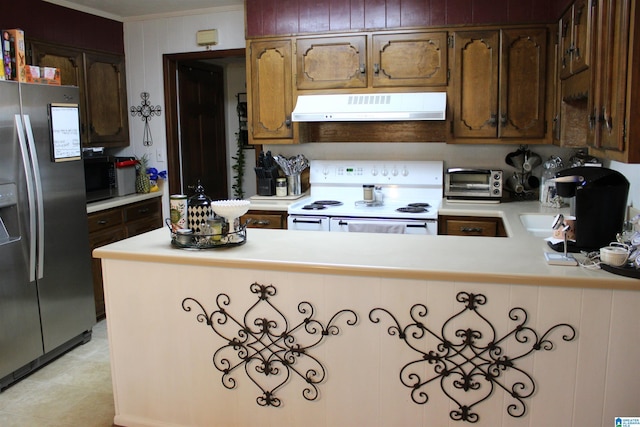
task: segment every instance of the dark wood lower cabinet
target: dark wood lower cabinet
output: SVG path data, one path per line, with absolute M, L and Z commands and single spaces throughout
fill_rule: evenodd
M 92 251 L 96 248 L 162 227 L 162 220 L 161 197 L 155 198 L 92 213 L 88 215 L 90 247 Z M 96 308 L 96 319 L 101 321 L 105 316 L 105 304 L 103 286 L 101 260 L 92 257 L 92 272 L 95 304 Z
M 287 211 L 273 211 L 251 210 L 241 217 L 241 223 L 247 223 L 247 228 L 256 228 L 279 229 L 287 229 Z
M 496 237 L 507 237 L 506 231 L 503 223 L 500 218 L 486 217 L 460 216 L 439 216 L 438 221 L 438 235 L 445 235 L 473 236 Z

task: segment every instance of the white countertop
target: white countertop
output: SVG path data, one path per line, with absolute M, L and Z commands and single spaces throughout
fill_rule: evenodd
M 202 250 L 185 250 L 171 247 L 169 229 L 163 228 L 96 249 L 93 255 L 99 258 L 250 269 L 278 270 L 324 274 L 342 274 L 375 277 L 394 277 L 411 279 L 577 287 L 640 290 L 640 280 L 615 275 L 602 270 L 594 270 L 581 267 L 553 266 L 546 263 L 543 252 L 551 251 L 543 239 L 529 234 L 519 220 L 520 213 L 559 213 L 557 209 L 541 207 L 538 202 L 517 202 L 492 205 L 449 203 L 445 201 L 440 211 L 442 215 L 478 215 L 502 218 L 509 238 L 493 237 L 439 236 L 357 233 L 332 233 L 284 230 L 247 229 L 247 243 L 236 247 Z
M 153 198 L 163 196 L 161 191 L 156 192 L 144 193 L 138 193 L 124 196 L 116 197 L 100 201 L 88 203 L 87 206 L 87 213 L 92 213 L 137 202 Z
M 256 210 L 287 211 L 288 206 L 309 195 L 309 190 L 299 195 L 278 197 L 279 196 L 262 196 L 256 195 L 249 197 L 251 204 L 251 209 Z

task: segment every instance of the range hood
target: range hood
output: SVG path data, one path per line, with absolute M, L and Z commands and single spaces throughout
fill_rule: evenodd
M 297 122 L 363 121 L 399 121 L 422 120 L 445 120 L 446 104 L 446 92 L 422 92 L 418 93 L 387 93 L 365 94 L 340 94 L 302 95 L 298 96 L 296 106 L 292 114 L 292 121 Z

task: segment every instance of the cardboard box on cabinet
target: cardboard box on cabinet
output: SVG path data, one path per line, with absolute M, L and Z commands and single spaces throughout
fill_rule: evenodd
M 10 35 L 8 31 L 2 31 L 2 36 L 0 40 L 0 50 L 2 54 L 2 66 L 4 75 L 6 80 L 11 80 L 12 70 L 12 53 L 15 49 L 11 41 Z
M 2 29 L 2 44 L 3 64 L 5 68 L 5 78 L 7 79 L 25 82 L 26 80 L 26 53 L 24 35 L 24 31 L 20 29 Z
M 25 65 L 26 74 L 25 81 L 29 83 L 36 83 L 54 85 L 61 85 L 60 74 L 59 69 L 51 67 L 42 67 L 30 65 Z

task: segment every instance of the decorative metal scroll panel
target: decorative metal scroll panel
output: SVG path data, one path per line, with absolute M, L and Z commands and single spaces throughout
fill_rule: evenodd
M 486 296 L 459 291 L 455 299 L 466 306 L 443 323 L 439 334 L 427 327 L 424 321 L 429 311 L 424 304 L 416 304 L 409 310 L 413 322 L 403 328 L 394 315 L 386 309 L 375 308 L 369 312 L 369 319 L 374 323 L 381 322 L 380 314 L 386 314 L 394 323 L 387 330 L 390 336 L 396 336 L 418 354 L 419 358 L 404 365 L 400 372 L 400 382 L 411 390 L 411 399 L 418 404 L 426 404 L 429 399 L 429 387 L 435 388 L 438 383 L 442 392 L 459 407 L 450 412 L 450 418 L 456 421 L 476 422 L 480 419 L 475 407 L 490 398 L 496 388 L 502 388 L 514 401 L 507 406 L 507 413 L 513 417 L 522 417 L 526 412 L 525 400 L 534 394 L 536 385 L 532 376 L 515 365 L 519 360 L 538 350 L 551 350 L 554 346 L 549 337 L 555 330 L 564 329 L 568 331 L 561 337 L 565 341 L 572 341 L 576 335 L 575 329 L 569 324 L 557 324 L 541 335 L 527 325 L 527 311 L 518 307 L 510 309 L 509 318 L 518 324 L 504 336 L 499 339 L 492 323 L 477 310 L 486 303 Z M 521 351 L 514 355 L 504 354 L 507 344 L 512 350 L 516 347 Z M 425 350 L 427 340 L 434 340 L 437 344 L 434 349 Z M 464 318 L 471 313 L 471 322 Z M 453 324 L 470 325 L 464 328 Z
M 216 298 L 217 309 L 209 313 L 200 302 L 193 298 L 185 298 L 182 302 L 182 308 L 189 313 L 195 305 L 202 311 L 195 316 L 198 322 L 205 323 L 219 336 L 225 340 L 226 344 L 216 350 L 213 356 L 213 364 L 222 374 L 222 384 L 228 389 L 236 388 L 236 380 L 233 376 L 239 368 L 244 368 L 246 375 L 263 393 L 256 398 L 258 405 L 279 407 L 282 402 L 275 394 L 293 377 L 299 377 L 307 384 L 301 393 L 306 400 L 315 400 L 319 394 L 318 386 L 326 377 L 326 368 L 310 351 L 331 335 L 337 335 L 340 331 L 336 324 L 339 317 L 346 315 L 346 325 L 356 325 L 358 318 L 354 311 L 346 309 L 336 312 L 325 325 L 313 318 L 315 310 L 311 304 L 305 301 L 299 303 L 297 308 L 299 313 L 304 316 L 296 326 L 290 326 L 288 318 L 270 302 L 270 298 L 276 295 L 276 288 L 272 285 L 265 286 L 254 282 L 250 287 L 250 291 L 258 296 L 258 300 L 244 314 L 241 321 L 229 313 L 226 308 L 232 302 L 227 294 L 221 293 Z

